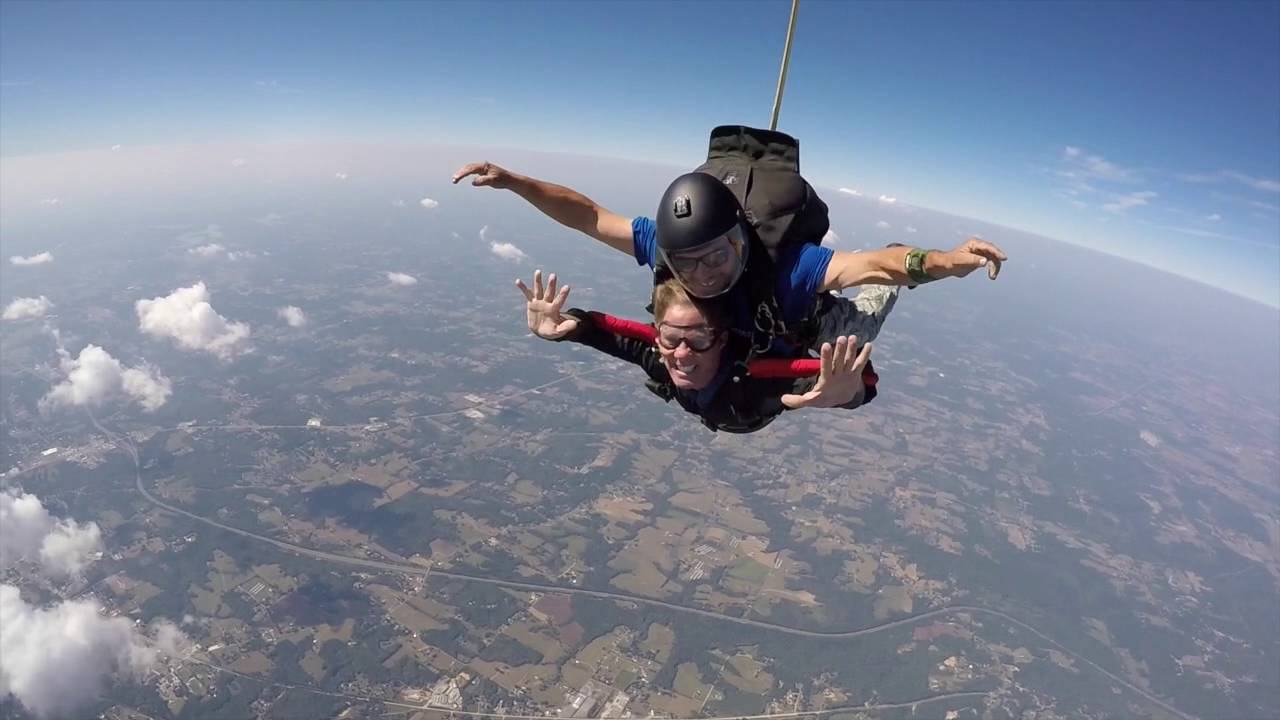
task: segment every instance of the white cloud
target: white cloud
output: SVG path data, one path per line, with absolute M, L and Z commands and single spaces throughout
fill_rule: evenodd
M 1238 171 L 1230 170 L 1220 170 L 1214 173 L 1200 174 L 1184 174 L 1178 175 L 1179 180 L 1192 183 L 1219 183 L 1229 181 L 1238 183 L 1259 191 L 1276 193 L 1280 193 L 1280 181 L 1272 179 L 1255 177 Z
M 212 243 L 200 246 L 187 250 L 191 254 L 207 258 L 216 256 L 226 252 L 226 248 L 222 245 L 217 243 Z
M 844 187 L 838 188 L 838 192 L 846 194 L 851 196 L 858 197 L 862 197 L 863 194 L 859 190 Z
M 188 253 L 194 255 L 204 258 L 214 258 L 219 256 L 223 256 L 227 259 L 234 262 L 244 259 L 251 259 L 257 256 L 252 251 L 228 251 L 226 247 L 219 243 L 211 243 L 209 244 L 188 249 Z
M 112 151 L 118 151 L 122 149 L 122 145 L 120 144 L 114 144 L 111 148 Z
M 487 234 L 488 232 L 488 225 L 483 225 L 479 231 L 479 236 L 482 242 L 488 242 Z
M 245 166 L 248 162 L 243 158 L 238 157 L 232 160 L 231 163 L 232 166 L 237 168 Z
M 60 204 L 60 198 L 56 197 L 45 198 L 42 202 L 43 204 L 51 206 L 56 206 Z
M 101 608 L 95 600 L 68 600 L 49 607 L 41 607 L 25 602 L 17 586 L 0 583 L 0 693 L 12 696 L 27 709 L 40 717 L 69 716 L 103 691 L 104 677 L 112 675 L 140 678 L 159 663 L 163 655 L 178 656 L 186 637 L 171 623 L 164 621 L 153 624 L 146 633 L 127 618 L 103 616 Z
M 918 232 L 917 228 L 916 228 L 912 226 L 907 226 L 904 228 L 905 232 L 910 234 L 914 234 Z
M 209 301 L 209 294 L 203 281 L 188 287 L 175 289 L 170 295 L 137 301 L 135 305 L 140 330 L 150 335 L 171 338 L 182 348 L 190 350 L 204 350 L 225 361 L 246 350 L 251 327 L 246 323 L 229 321 L 214 310 Z
M 1123 213 L 1134 207 L 1147 206 L 1149 200 L 1158 196 L 1157 193 L 1150 191 L 1143 191 L 1122 195 L 1114 196 L 1113 202 L 1105 203 L 1100 207 L 1109 212 L 1118 214 Z
M 96 407 L 122 393 L 150 412 L 162 407 L 172 393 L 171 380 L 147 365 L 132 367 L 125 366 L 100 347 L 91 344 L 82 349 L 78 357 L 73 358 L 64 350 L 59 349 L 60 367 L 66 378 L 52 389 L 40 402 L 43 407 L 74 406 Z
M 418 203 L 423 207 L 429 209 L 433 209 L 439 207 L 439 202 L 433 199 L 427 197 L 423 197 Z
M 399 272 L 387 272 L 386 275 L 387 279 L 393 284 L 400 286 L 410 286 L 415 284 L 419 281 L 413 276 Z
M 828 229 L 821 240 L 821 243 L 826 244 L 830 244 L 839 242 L 840 238 L 832 229 Z
M 1205 219 L 1209 221 L 1219 221 L 1223 218 L 1220 214 L 1215 213 L 1208 215 Z
M 877 198 L 881 203 L 890 204 L 896 203 L 897 199 L 896 197 L 887 196 L 882 194 Z
M 881 220 L 876 223 L 876 227 L 879 229 L 886 230 L 891 228 L 891 226 L 888 222 Z
M 344 181 L 348 179 L 349 175 L 343 172 L 335 172 L 335 178 L 340 181 Z
M 396 199 L 391 202 L 393 207 L 402 208 L 406 206 L 406 202 L 402 199 Z
M 37 298 L 21 297 L 14 300 L 5 307 L 2 317 L 3 320 L 16 320 L 43 317 L 53 305 L 45 296 L 41 295 Z
M 55 259 L 50 252 L 46 251 L 35 255 L 25 257 L 21 256 L 11 256 L 10 261 L 13 265 L 22 266 L 43 264 L 51 262 Z
M 302 310 L 295 306 L 286 306 L 278 309 L 277 312 L 278 316 L 285 320 L 289 326 L 295 328 L 304 326 L 307 322 L 307 318 Z
M 1118 182 L 1130 182 L 1138 180 L 1137 174 L 1134 170 L 1122 167 L 1097 155 L 1090 154 L 1077 147 L 1067 146 L 1063 152 L 1062 159 L 1071 169 L 1070 176 L 1076 176 Z
M 503 242 L 501 243 L 496 242 L 491 244 L 491 252 L 496 256 L 503 259 L 519 262 L 527 259 L 527 255 L 520 249 L 512 243 Z
M 52 516 L 37 496 L 14 487 L 0 492 L 0 568 L 9 568 L 19 561 L 37 562 L 43 572 L 54 578 L 77 574 L 92 561 L 92 554 L 102 549 L 101 530 L 92 522 L 81 524 L 72 519 L 59 519 Z

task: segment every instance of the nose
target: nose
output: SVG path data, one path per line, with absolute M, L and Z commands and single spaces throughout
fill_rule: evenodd
M 682 341 L 680 345 L 674 350 L 674 356 L 680 359 L 688 358 L 693 352 L 687 342 Z

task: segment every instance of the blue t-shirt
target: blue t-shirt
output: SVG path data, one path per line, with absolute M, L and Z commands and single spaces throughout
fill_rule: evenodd
M 832 250 L 809 242 L 788 248 L 774 263 L 777 273 L 775 295 L 787 323 L 801 321 L 810 310 L 823 283 L 828 266 L 834 254 Z M 638 264 L 655 268 L 657 259 L 656 224 L 651 218 L 637 217 L 632 221 L 634 256 Z M 750 332 L 752 328 L 753 309 L 744 284 L 740 282 L 729 292 L 738 330 Z

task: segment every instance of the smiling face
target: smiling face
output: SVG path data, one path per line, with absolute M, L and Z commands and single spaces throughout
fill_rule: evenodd
M 700 298 L 712 298 L 727 292 L 737 281 L 744 270 L 747 256 L 747 240 L 744 229 L 739 224 L 722 235 L 694 248 L 678 251 L 661 251 L 668 266 L 690 294 Z
M 709 385 L 718 371 L 723 348 L 726 341 L 723 333 L 718 334 L 714 342 L 702 352 L 693 349 L 690 344 L 703 346 L 699 339 L 704 338 L 711 325 L 703 312 L 688 302 L 676 302 L 666 307 L 656 320 L 665 330 L 663 336 L 668 341 L 673 340 L 677 343 L 673 350 L 660 341 L 658 347 L 664 365 L 667 369 L 674 385 L 680 390 L 699 390 Z

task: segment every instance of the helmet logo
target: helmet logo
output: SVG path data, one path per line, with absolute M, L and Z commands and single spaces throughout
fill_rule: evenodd
M 732 185 L 737 183 L 737 178 L 736 173 L 731 172 L 730 174 L 725 177 L 724 182 L 727 185 Z
M 691 202 L 688 195 L 680 195 L 675 198 L 673 210 L 676 218 L 684 218 L 691 215 Z

